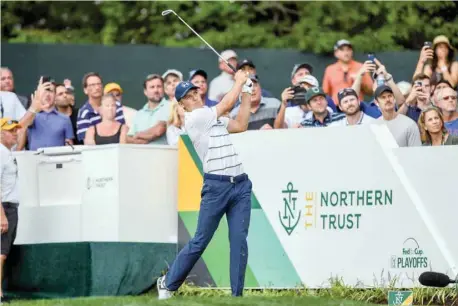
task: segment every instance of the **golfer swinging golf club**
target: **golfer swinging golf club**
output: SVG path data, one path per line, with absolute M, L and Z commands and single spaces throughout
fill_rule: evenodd
M 202 162 L 204 173 L 204 181 L 197 228 L 194 236 L 179 253 L 166 275 L 158 279 L 157 284 L 159 299 L 166 299 L 172 297 L 172 292 L 178 290 L 197 261 L 205 250 L 216 230 L 222 217 L 226 214 L 229 229 L 230 251 L 230 281 L 233 296 L 242 296 L 248 255 L 247 238 L 250 220 L 252 183 L 244 172 L 243 167 L 228 134 L 246 131 L 250 112 L 250 97 L 252 93 L 252 83 L 247 72 L 239 71 L 235 75 L 235 83 L 233 87 L 217 105 L 210 108 L 205 106 L 196 86 L 189 82 L 182 82 L 177 85 L 175 93 L 176 100 L 185 111 L 184 127 L 196 151 Z M 235 120 L 222 116 L 232 109 L 241 93 L 241 108 Z

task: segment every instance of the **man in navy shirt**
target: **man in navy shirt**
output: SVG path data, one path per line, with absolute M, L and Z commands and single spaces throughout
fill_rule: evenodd
M 98 111 L 101 104 L 101 100 L 103 93 L 103 84 L 101 76 L 98 73 L 90 72 L 83 77 L 83 84 L 84 92 L 88 97 L 88 101 L 79 109 L 77 123 L 77 137 L 80 142 L 84 141 L 86 131 L 91 127 L 101 122 L 101 117 Z M 121 103 L 117 100 L 116 105 L 116 115 L 115 120 L 125 125 L 125 121 Z
M 204 70 L 200 69 L 195 69 L 189 72 L 189 82 L 198 87 L 198 92 L 202 98 L 202 100 L 206 106 L 210 107 L 214 106 L 219 103 L 218 102 L 210 99 L 208 97 L 208 76 L 206 72 Z

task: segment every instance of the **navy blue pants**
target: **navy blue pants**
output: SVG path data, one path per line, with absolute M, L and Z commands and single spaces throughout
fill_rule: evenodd
M 201 197 L 202 197 L 196 232 L 194 236 L 180 252 L 170 268 L 165 278 L 166 286 L 169 290 L 174 291 L 180 287 L 197 261 L 204 251 L 211 240 L 224 214 L 226 214 L 229 232 L 230 252 L 230 278 L 232 293 L 233 296 L 241 296 L 243 293 L 245 274 L 248 256 L 247 238 L 250 220 L 251 210 L 251 196 L 252 184 L 247 175 L 243 174 L 236 177 L 208 174 L 204 174 L 204 184 L 202 190 Z

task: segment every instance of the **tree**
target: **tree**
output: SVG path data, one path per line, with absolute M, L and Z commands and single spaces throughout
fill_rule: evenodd
M 129 1 L 77 2 L 6 2 L 1 2 L 2 34 L 3 39 L 9 42 L 72 43 L 123 44 L 150 44 L 166 46 L 189 46 L 200 47 L 204 44 L 174 16 L 161 17 L 161 12 L 166 9 L 173 9 L 210 43 L 217 49 L 234 48 L 290 48 L 322 54 L 332 52 L 332 47 L 337 40 L 343 38 L 350 39 L 357 51 L 366 52 L 411 49 L 420 49 L 425 40 L 431 40 L 437 35 L 442 34 L 447 35 L 454 45 L 458 45 L 458 3 L 450 1 L 434 2 L 287 2 L 262 1 L 240 2 L 200 2 L 195 1 L 171 2 L 133 2 Z

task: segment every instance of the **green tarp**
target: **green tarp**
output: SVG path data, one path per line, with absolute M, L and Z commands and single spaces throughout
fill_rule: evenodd
M 15 246 L 10 254 L 5 273 L 5 287 L 7 296 L 11 296 L 23 298 L 45 298 L 89 296 L 101 296 L 134 295 L 139 294 L 150 288 L 154 282 L 167 268 L 176 255 L 176 244 L 160 243 L 97 242 L 81 242 L 77 243 L 54 243 L 22 245 Z

